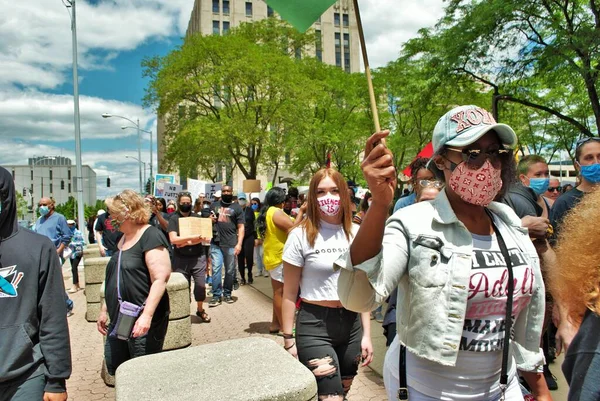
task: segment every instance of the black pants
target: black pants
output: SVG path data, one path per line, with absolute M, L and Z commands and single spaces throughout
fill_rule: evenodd
M 114 375 L 118 366 L 130 359 L 137 357 L 162 352 L 164 341 L 168 326 L 169 320 L 169 315 L 165 313 L 165 316 L 155 322 L 153 321 L 148 333 L 144 336 L 127 340 L 121 340 L 115 337 L 107 336 L 104 348 L 106 365 L 109 374 Z M 110 324 L 108 328 L 108 333 L 112 332 L 114 325 Z
M 254 245 L 255 235 L 244 236 L 241 251 L 238 256 L 238 269 L 241 275 L 241 279 L 245 281 L 246 276 L 245 273 L 246 269 L 248 272 L 248 280 L 251 281 L 252 279 L 252 273 L 254 250 Z
M 82 254 L 78 256 L 70 259 L 73 281 L 73 285 L 78 285 L 79 283 L 78 271 L 78 267 L 82 258 Z
M 343 387 L 342 381 L 353 378 L 357 375 L 358 366 L 361 360 L 361 342 L 363 330 L 359 314 L 342 308 L 328 308 L 303 302 L 297 315 L 296 330 L 296 342 L 299 361 L 309 368 L 315 375 L 318 387 L 318 396 L 337 395 L 344 395 L 350 390 Z M 319 369 L 323 369 L 325 363 L 326 368 L 335 367 L 334 372 L 323 375 L 317 373 Z
M 194 298 L 196 302 L 203 302 L 206 298 L 206 275 L 207 259 L 203 252 L 201 256 L 193 257 L 182 257 L 175 254 L 174 253 L 172 271 L 183 274 L 190 284 L 191 281 L 192 276 L 194 280 Z

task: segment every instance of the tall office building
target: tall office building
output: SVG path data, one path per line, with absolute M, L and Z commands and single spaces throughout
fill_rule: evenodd
M 318 39 L 316 46 L 312 49 L 308 49 L 309 54 L 328 64 L 337 66 L 350 73 L 357 72 L 361 70 L 359 35 L 352 0 L 339 0 L 326 11 L 312 26 Z M 188 25 L 186 36 L 199 33 L 203 35 L 221 35 L 244 22 L 254 22 L 277 14 L 262 0 L 195 0 L 194 5 Z M 157 132 L 158 142 L 158 172 L 165 173 L 163 161 L 165 151 L 163 143 L 165 125 L 159 116 Z M 279 178 L 283 178 L 286 173 L 283 168 Z M 234 178 L 235 183 L 239 180 Z

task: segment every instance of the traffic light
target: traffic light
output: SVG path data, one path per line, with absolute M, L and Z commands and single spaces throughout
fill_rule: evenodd
M 108 177 L 106 181 L 106 186 L 109 187 L 110 187 L 110 177 Z
M 27 195 L 27 189 L 25 186 L 23 189 L 23 197 L 26 197 Z
M 61 185 L 60 187 L 62 187 L 59 189 L 64 190 L 65 188 L 65 184 L 64 180 L 61 180 Z

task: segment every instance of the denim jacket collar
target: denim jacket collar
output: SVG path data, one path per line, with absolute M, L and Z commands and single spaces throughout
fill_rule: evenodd
M 433 220 L 441 224 L 449 224 L 458 223 L 459 221 L 451 206 L 445 189 L 439 193 L 439 195 L 432 201 L 433 207 Z M 507 213 L 500 203 L 496 202 L 492 202 L 487 208 L 499 217 L 504 222 L 508 225 L 518 228 L 522 228 L 521 223 L 514 213 L 510 214 Z

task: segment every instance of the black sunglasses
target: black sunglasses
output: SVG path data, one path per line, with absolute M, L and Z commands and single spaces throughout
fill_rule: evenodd
M 548 187 L 547 191 L 550 192 L 559 192 L 561 191 L 561 187 L 559 186 L 557 187 Z
M 464 148 L 462 149 L 450 147 L 446 147 L 447 150 L 453 151 L 461 154 L 463 161 L 471 165 L 479 167 L 483 165 L 486 159 L 490 161 L 490 163 L 496 167 L 499 167 L 502 161 L 508 158 L 512 155 L 512 150 L 504 148 L 492 149 L 485 150 Z

